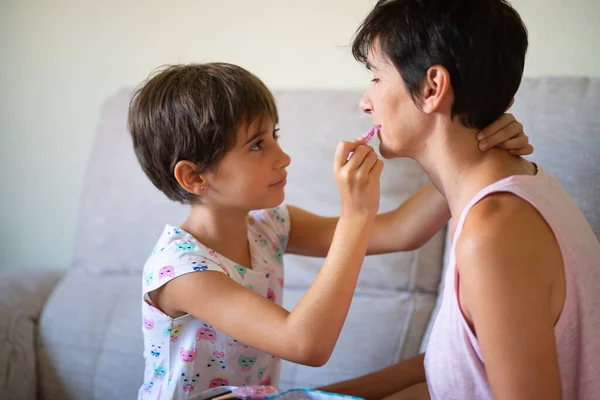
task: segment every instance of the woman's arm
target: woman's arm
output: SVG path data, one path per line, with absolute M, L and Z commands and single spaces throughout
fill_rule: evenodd
M 346 381 L 318 388 L 319 390 L 337 393 L 364 398 L 368 400 L 375 399 L 382 399 L 397 393 L 413 386 L 417 384 L 425 382 L 424 355 L 423 354 L 400 362 L 391 366 L 364 376 Z
M 561 253 L 556 240 L 550 228 L 536 210 L 527 202 L 511 194 L 495 194 L 480 201 L 470 212 L 457 245 L 456 256 L 459 273 L 459 297 L 462 311 L 477 337 L 482 351 L 486 372 L 494 398 L 499 400 L 540 399 L 561 399 L 561 384 L 554 331 L 554 327 L 564 303 L 565 293 L 564 272 Z
M 430 182 L 417 192 L 395 210 L 377 215 L 375 219 L 373 230 L 368 244 L 367 253 L 369 255 L 413 250 L 422 246 L 447 223 L 450 215 L 446 200 Z M 294 254 L 313 256 L 322 256 L 327 253 L 334 232 L 338 217 L 323 217 L 294 206 L 288 205 L 291 223 L 290 238 L 286 252 Z

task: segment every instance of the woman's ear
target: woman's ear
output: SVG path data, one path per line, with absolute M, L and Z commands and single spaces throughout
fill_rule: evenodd
M 184 161 L 182 160 L 177 163 L 174 169 L 174 177 L 183 189 L 193 194 L 201 196 L 207 192 L 208 184 L 201 173 L 200 173 L 197 165 L 189 161 Z
M 429 114 L 440 110 L 445 103 L 451 90 L 450 75 L 445 67 L 438 65 L 430 67 L 427 71 L 422 88 L 421 99 L 422 111 Z

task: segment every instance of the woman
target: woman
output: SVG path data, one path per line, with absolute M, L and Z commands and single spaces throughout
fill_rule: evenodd
M 373 79 L 360 104 L 380 128 L 380 152 L 385 158 L 410 157 L 418 161 L 448 202 L 453 219 L 450 228 L 452 244 L 441 309 L 437 316 L 425 356 L 419 356 L 361 378 L 326 387 L 321 389 L 370 398 L 491 399 L 600 399 L 600 306 L 600 243 L 568 193 L 542 167 L 495 149 L 482 153 L 475 147 L 478 130 L 508 109 L 521 81 L 527 46 L 527 32 L 517 12 L 504 0 L 397 0 L 381 1 L 363 22 L 353 43 L 353 54 L 373 72 Z

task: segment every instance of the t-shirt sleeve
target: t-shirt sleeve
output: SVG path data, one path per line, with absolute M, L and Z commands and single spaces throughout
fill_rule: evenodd
M 217 260 L 210 254 L 210 250 L 202 246 L 197 242 L 183 238 L 174 240 L 151 257 L 145 270 L 144 285 L 144 294 L 152 291 L 162 286 L 171 280 L 182 275 L 194 272 L 211 271 L 215 271 L 223 273 L 227 273 L 224 267 L 219 264 Z

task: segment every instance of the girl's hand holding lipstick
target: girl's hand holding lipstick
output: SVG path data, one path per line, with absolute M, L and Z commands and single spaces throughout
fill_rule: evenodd
M 378 125 L 374 125 L 371 129 L 361 136 L 354 141 L 354 143 L 367 145 L 365 144 L 367 144 L 378 134 L 382 126 Z M 348 155 L 347 162 L 351 157 L 354 152 L 352 150 Z
M 353 143 L 347 142 L 340 142 L 337 149 L 334 164 L 334 175 L 340 192 L 342 205 L 342 215 L 365 215 L 373 219 L 379 210 L 380 188 L 380 178 L 383 167 L 383 163 L 378 157 L 373 148 L 365 144 L 377 133 L 378 127 L 373 127 L 371 130 Z

